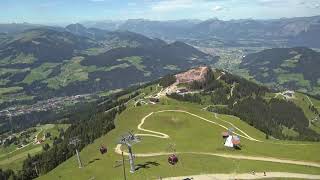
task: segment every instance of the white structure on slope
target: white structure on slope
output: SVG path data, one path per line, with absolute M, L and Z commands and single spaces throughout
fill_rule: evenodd
M 233 147 L 232 138 L 232 137 L 233 136 L 229 135 L 226 140 L 224 146 L 229 147 Z

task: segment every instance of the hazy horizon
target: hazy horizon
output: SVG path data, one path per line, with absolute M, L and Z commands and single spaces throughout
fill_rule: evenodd
M 271 19 L 263 18 L 252 18 L 226 19 L 228 20 L 224 19 L 216 18 L 216 17 L 205 19 L 186 19 L 188 18 L 180 19 L 175 19 L 161 20 L 149 19 L 143 18 L 123 19 L 115 20 L 117 19 L 111 19 L 91 20 L 85 20 L 77 22 L 67 22 L 53 23 L 47 22 L 49 23 L 42 23 L 22 22 L 0 22 L 0 24 L 27 24 L 38 25 L 57 26 L 62 26 L 60 27 L 66 26 L 72 24 L 82 24 L 86 23 L 105 22 L 119 22 L 119 23 L 131 20 L 140 20 L 151 21 L 168 22 L 173 21 L 171 22 L 178 21 L 197 21 L 202 22 L 215 19 L 223 21 L 229 21 L 246 20 L 250 20 L 248 19 L 255 20 L 266 20 L 264 21 L 283 19 L 302 18 L 309 18 L 313 17 L 320 16 L 320 13 L 319 15 L 307 16 L 286 17 L 276 18 L 269 18 Z
M 144 1 L 132 0 L 115 1 L 111 0 L 79 0 L 75 3 L 70 0 L 58 0 L 54 1 L 46 0 L 31 0 L 27 1 L 13 0 L 2 0 L 0 8 L 1 14 L 0 19 L 0 23 L 21 23 L 26 22 L 34 24 L 54 24 L 58 25 L 88 21 L 96 21 L 113 20 L 117 21 L 131 19 L 144 19 L 165 21 L 170 20 L 193 19 L 205 20 L 215 18 L 223 20 L 240 19 L 273 19 L 299 17 L 315 16 L 320 14 L 320 0 L 227 0 L 142 0 Z

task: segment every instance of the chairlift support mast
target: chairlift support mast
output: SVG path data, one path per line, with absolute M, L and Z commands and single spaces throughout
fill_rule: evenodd
M 72 138 L 69 143 L 69 145 L 74 145 L 75 147 L 77 158 L 79 166 L 79 168 L 82 168 L 83 167 L 80 157 L 77 146 L 81 140 L 78 138 Z
M 134 132 L 129 132 L 127 135 L 123 136 L 122 137 L 119 142 L 119 143 L 127 146 L 129 154 L 129 160 L 130 168 L 130 172 L 133 173 L 135 172 L 135 168 L 134 159 L 135 158 L 133 154 L 132 147 L 133 144 L 136 143 L 140 142 L 140 138 L 134 134 L 132 133 Z
M 126 180 L 126 175 L 125 166 L 125 162 L 124 164 L 125 161 L 124 156 L 122 151 L 122 164 L 123 168 L 124 180 Z

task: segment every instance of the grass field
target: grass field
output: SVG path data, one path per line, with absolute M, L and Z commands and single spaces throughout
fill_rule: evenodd
M 64 87 L 68 85 L 70 83 L 77 81 L 83 81 L 88 79 L 88 72 L 91 67 L 86 67 L 81 65 L 80 63 L 83 59 L 83 57 L 75 57 L 73 58 L 62 66 L 61 68 L 61 72 L 60 74 L 56 76 L 45 80 L 48 84 L 48 87 L 55 89 L 59 89 L 60 87 Z
M 15 93 L 20 91 L 24 88 L 20 87 L 16 86 L 16 87 L 0 88 L 0 94 L 1 96 L 6 94 Z
M 146 76 L 150 76 L 151 72 L 145 70 L 145 66 L 142 64 L 143 60 L 140 56 L 133 56 L 129 57 L 126 57 L 122 59 L 118 59 L 119 62 L 124 61 L 128 62 L 138 70 L 144 72 L 145 77 Z
M 320 103 L 320 101 L 318 100 L 301 93 L 295 93 L 295 99 L 292 101 L 295 103 L 304 111 L 304 113 L 309 120 L 310 120 L 310 124 L 309 127 L 313 130 L 320 134 L 320 119 L 318 115 L 313 112 L 309 109 L 309 106 L 313 106 L 312 105 L 318 109 L 318 111 L 320 111 L 320 107 L 319 109 L 318 106 Z M 317 120 L 315 122 L 314 120 L 317 116 Z
M 0 147 L 0 168 L 5 168 L 3 169 L 9 168 L 14 170 L 18 170 L 22 168 L 22 164 L 24 159 L 27 158 L 28 154 L 33 155 L 38 153 L 43 150 L 42 149 L 42 145 L 34 144 L 34 138 L 40 139 L 43 138 L 43 137 L 46 132 L 50 132 L 51 133 L 51 137 L 58 136 L 59 134 L 59 129 L 61 128 L 65 129 L 70 125 L 64 124 L 45 124 L 47 125 L 36 126 L 37 131 L 31 134 L 28 144 L 24 147 L 20 149 L 17 149 L 17 146 L 13 144 L 5 148 L 1 146 Z M 47 138 L 44 143 L 49 143 L 47 144 L 52 145 L 52 141 L 53 142 L 51 138 Z M 17 133 L 16 136 L 19 136 L 19 133 Z
M 177 71 L 181 69 L 179 68 L 175 65 L 167 65 L 163 68 L 165 69 L 172 70 L 173 71 Z
M 58 63 L 45 63 L 40 66 L 36 68 L 32 69 L 32 71 L 27 75 L 23 81 L 25 83 L 29 84 L 29 85 L 33 82 L 38 80 L 42 80 L 47 78 L 50 73 L 52 72 L 53 68 L 60 64 Z
M 30 68 L 19 69 L 7 68 L 0 68 L 0 76 L 2 76 L 2 78 L 0 80 L 0 85 L 6 85 L 9 81 L 10 83 L 10 77 L 16 74 L 25 72 L 30 71 Z M 8 76 L 3 76 L 7 74 L 8 74 L 9 74 L 9 78 Z
M 36 61 L 37 59 L 32 55 L 34 54 L 27 54 L 21 53 L 19 54 L 18 54 L 14 56 L 9 56 L 3 59 L 0 59 L 0 63 L 1 65 L 16 64 L 30 64 Z
M 144 71 L 145 66 L 141 64 L 143 60 L 142 59 L 141 57 L 137 56 L 133 56 L 131 57 L 126 57 L 122 59 L 118 59 L 118 61 L 126 61 L 130 63 L 138 69 L 138 70 L 143 71 Z
M 300 107 L 301 107 L 305 114 L 308 119 L 312 119 L 316 116 L 315 115 L 309 108 L 309 105 L 313 105 L 310 103 L 319 103 L 319 101 L 309 97 L 310 98 L 310 102 L 307 96 L 301 93 L 295 93 L 295 99 L 293 99 L 293 102 L 299 106 Z
M 142 134 L 147 132 L 136 129 L 141 119 L 152 112 L 155 112 L 147 118 L 142 126 L 145 129 L 156 131 L 167 134 L 171 137 L 167 139 L 162 139 L 155 137 L 142 137 L 142 141 L 134 146 L 134 153 L 139 154 L 170 152 L 168 148 L 171 143 L 175 144 L 176 151 L 183 153 L 178 155 L 179 159 L 179 163 L 175 166 L 169 165 L 167 161 L 167 155 L 161 155 L 153 157 L 136 157 L 136 165 L 141 168 L 134 174 L 129 174 L 127 179 L 155 179 L 160 176 L 165 177 L 197 174 L 210 173 L 235 173 L 257 171 L 268 171 L 295 172 L 315 174 L 320 174 L 320 168 L 299 165 L 285 164 L 253 160 L 243 160 L 213 156 L 209 155 L 197 154 L 202 152 L 235 155 L 269 157 L 284 159 L 305 161 L 319 163 L 320 161 L 320 156 L 316 156 L 320 147 L 320 143 L 303 142 L 268 140 L 265 139 L 265 134 L 248 125 L 236 117 L 225 115 L 218 115 L 215 117 L 212 113 L 202 110 L 203 106 L 189 103 L 184 103 L 165 98 L 157 105 L 146 105 L 139 107 L 135 107 L 131 106 L 117 117 L 116 122 L 116 128 L 106 135 L 96 140 L 93 144 L 89 145 L 82 150 L 80 154 L 85 167 L 81 169 L 77 168 L 77 164 L 75 156 L 71 158 L 46 175 L 39 178 L 42 179 L 88 179 L 92 178 L 101 179 L 109 178 L 116 179 L 122 179 L 122 167 L 114 168 L 115 161 L 121 159 L 120 155 L 115 153 L 114 149 L 120 136 L 130 130 L 134 130 L 135 133 Z M 239 129 L 234 131 L 245 137 L 245 133 L 254 138 L 263 141 L 263 143 L 241 138 L 242 150 L 236 150 L 225 148 L 221 136 L 221 132 L 226 130 L 219 125 L 229 127 L 233 125 Z M 170 111 L 158 112 L 163 110 L 182 110 L 202 117 L 215 123 L 208 122 L 187 113 Z M 108 146 L 108 153 L 105 155 L 100 155 L 99 148 L 101 144 Z M 129 168 L 126 162 L 127 173 Z M 192 154 L 187 152 L 195 152 Z
M 125 62 L 117 65 L 105 67 L 99 67 L 91 65 L 92 66 L 85 66 L 81 65 L 81 61 L 85 58 L 81 56 L 77 56 L 69 60 L 64 61 L 61 67 L 61 72 L 57 75 L 53 77 L 47 78 L 51 71 L 54 66 L 57 66 L 57 64 L 45 64 L 44 67 L 40 67 L 32 70 L 32 72 L 28 75 L 24 81 L 26 83 L 30 83 L 36 80 L 43 79 L 43 82 L 47 83 L 47 86 L 53 89 L 58 89 L 67 86 L 67 85 L 76 81 L 83 81 L 88 80 L 90 72 L 100 71 L 104 71 L 106 72 L 111 71 L 115 69 L 120 68 L 124 69 L 130 67 L 131 65 L 135 66 L 139 69 L 143 67 L 139 64 L 141 60 L 136 58 L 130 59 L 130 58 L 123 60 L 132 63 L 130 64 Z
M 283 84 L 287 82 L 294 81 L 295 81 L 298 86 L 304 87 L 310 89 L 311 87 L 310 83 L 309 81 L 304 79 L 303 74 L 299 74 L 290 73 L 286 74 L 279 74 L 278 77 L 278 83 L 282 85 Z

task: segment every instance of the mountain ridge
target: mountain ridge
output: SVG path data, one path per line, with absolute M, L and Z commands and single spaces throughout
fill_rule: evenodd
M 185 25 L 181 26 L 173 24 L 169 21 L 135 20 L 122 21 L 115 29 L 127 30 L 143 34 L 150 37 L 155 37 L 163 39 L 175 40 L 184 39 L 204 39 L 210 37 L 214 37 L 227 42 L 231 40 L 241 42 L 241 39 L 248 38 L 252 41 L 258 41 L 262 44 L 267 42 L 273 45 L 278 45 L 276 40 L 283 40 L 282 45 L 291 46 L 293 40 L 296 46 L 306 45 L 312 47 L 319 47 L 319 43 L 310 39 L 306 39 L 303 41 L 298 41 L 299 36 L 303 36 L 304 31 L 309 32 L 310 36 L 315 36 L 320 30 L 313 31 L 309 31 L 310 28 L 320 20 L 320 16 L 313 16 L 311 17 L 304 17 L 286 18 L 265 20 L 257 19 L 249 19 L 229 20 L 225 21 L 217 19 L 210 19 L 202 21 L 194 21 L 182 20 L 180 23 Z M 91 27 L 105 27 L 101 24 L 91 25 Z M 178 20 L 174 23 L 180 24 Z M 240 45 L 244 47 L 244 44 Z
M 213 64 L 217 61 L 217 57 L 206 54 L 182 42 L 176 42 L 168 44 L 163 40 L 149 38 L 139 34 L 126 31 L 121 31 L 113 32 L 102 30 L 84 28 L 79 25 L 74 25 L 82 29 L 82 31 L 78 31 L 70 25 L 68 30 L 42 28 L 30 29 L 11 37 L 9 41 L 4 41 L 0 50 L 0 67 L 1 71 L 0 76 L 0 87 L 9 92 L 5 97 L 13 96 L 19 94 L 24 98 L 30 98 L 33 96 L 44 98 L 49 98 L 55 96 L 61 96 L 91 93 L 103 90 L 121 89 L 137 83 L 144 83 L 155 79 L 161 76 L 205 63 Z M 88 37 L 81 33 L 93 32 L 102 35 L 96 38 Z M 15 89 L 21 89 L 17 92 L 13 91 Z M 113 78 L 117 76 L 117 80 Z

